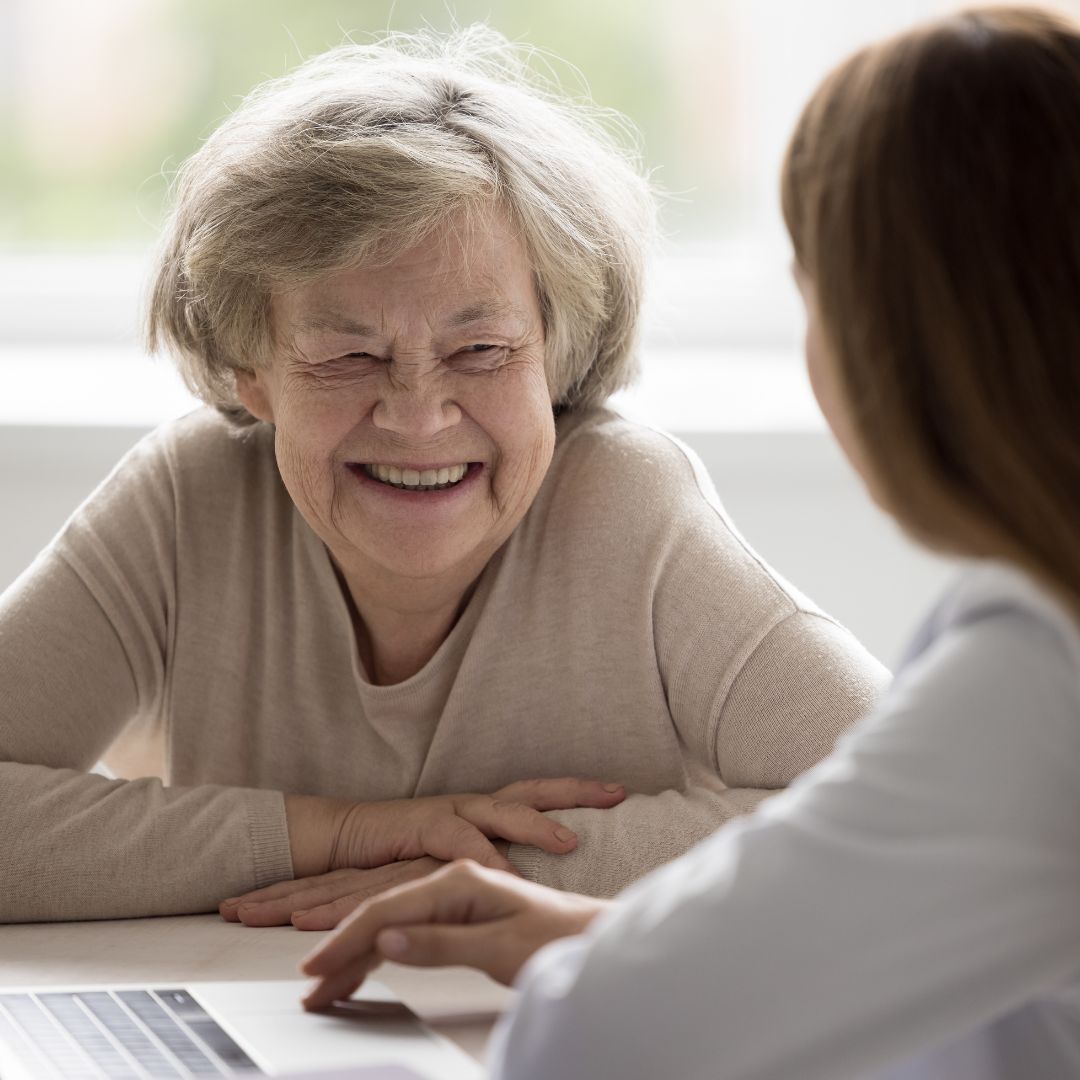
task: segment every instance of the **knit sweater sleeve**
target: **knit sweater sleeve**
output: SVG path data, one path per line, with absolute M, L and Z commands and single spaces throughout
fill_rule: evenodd
M 89 771 L 126 728 L 167 723 L 167 659 L 176 616 L 175 573 L 176 532 L 168 452 L 157 436 L 141 443 L 77 512 L 56 539 L 0 599 L 0 818 L 5 822 L 0 842 L 0 921 L 9 922 L 161 915 L 212 910 L 222 897 L 292 875 L 281 793 L 218 786 L 168 787 L 155 777 L 118 781 Z
M 722 510 L 700 463 L 677 443 L 670 455 L 654 446 L 650 464 L 662 477 L 664 490 L 636 506 L 635 542 L 641 545 L 641 575 L 651 574 L 654 659 L 664 688 L 670 722 L 685 759 L 685 777 L 680 789 L 631 794 L 620 806 L 604 811 L 581 809 L 549 813 L 579 834 L 579 846 L 569 855 L 552 856 L 532 848 L 512 847 L 509 858 L 521 874 L 546 885 L 607 897 L 684 852 L 728 821 L 750 810 L 830 753 L 837 737 L 869 710 L 890 681 L 887 670 L 847 631 L 774 573 L 739 535 Z
M 512 846 L 509 859 L 524 877 L 557 888 L 609 898 L 654 869 L 683 854 L 727 822 L 750 811 L 830 752 L 837 737 L 871 706 L 887 681 L 887 674 L 849 633 L 821 615 L 795 611 L 771 628 L 742 666 L 726 692 L 704 702 L 694 700 L 705 691 L 697 686 L 687 699 L 676 698 L 676 722 L 684 739 L 698 741 L 698 753 L 708 764 L 690 762 L 685 788 L 650 795 L 632 794 L 616 808 L 604 811 L 581 809 L 548 813 L 578 833 L 580 843 L 571 854 L 553 856 L 531 847 Z

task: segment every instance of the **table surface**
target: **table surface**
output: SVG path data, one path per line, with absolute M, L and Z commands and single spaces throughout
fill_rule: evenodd
M 302 932 L 290 927 L 255 929 L 224 921 L 217 914 L 95 922 L 0 925 L 0 985 L 37 986 L 66 984 L 298 979 L 298 962 L 326 935 L 320 932 Z M 479 973 L 463 968 L 421 970 L 388 963 L 376 975 L 428 1024 L 482 1062 L 494 1021 L 512 1000 L 512 992 Z

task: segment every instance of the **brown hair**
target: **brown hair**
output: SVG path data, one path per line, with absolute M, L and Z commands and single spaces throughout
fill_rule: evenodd
M 547 375 L 557 404 L 569 407 L 599 403 L 634 376 L 645 265 L 656 227 L 653 191 L 631 146 L 633 132 L 622 118 L 566 96 L 530 66 L 531 51 L 478 24 L 451 34 L 384 35 L 367 44 L 348 44 L 309 60 L 293 72 L 259 86 L 181 167 L 152 282 L 147 325 L 148 346 L 168 349 L 191 390 L 239 421 L 248 420 L 235 395 L 235 373 L 267 364 L 275 343 L 271 315 L 272 295 L 347 266 L 385 262 L 459 213 L 490 214 L 496 205 L 508 213 L 527 245 L 544 320 Z
M 827 350 L 834 361 L 862 455 L 883 501 L 915 539 L 954 552 L 1005 557 L 1024 566 L 1080 611 L 1080 30 L 1062 18 L 1033 9 L 987 7 L 947 18 L 857 53 L 830 75 L 808 104 L 791 139 L 783 171 L 783 208 L 799 264 L 814 284 Z

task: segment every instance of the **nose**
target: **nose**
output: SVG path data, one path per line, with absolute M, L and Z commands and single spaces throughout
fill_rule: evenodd
M 402 373 L 391 373 L 385 381 L 383 389 L 372 413 L 372 421 L 378 429 L 416 441 L 431 440 L 459 423 L 461 419 L 461 408 L 446 393 L 446 386 L 435 371 L 407 377 Z

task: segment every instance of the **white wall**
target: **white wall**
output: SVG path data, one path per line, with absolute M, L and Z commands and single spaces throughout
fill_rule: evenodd
M 702 456 L 733 519 L 749 542 L 789 579 L 848 626 L 885 662 L 893 665 L 920 612 L 927 606 L 949 573 L 949 566 L 916 550 L 870 502 L 828 438 L 821 431 L 729 432 L 683 432 L 682 437 Z M 0 424 L 0 589 L 7 587 L 145 428 L 129 426 L 57 427 Z

